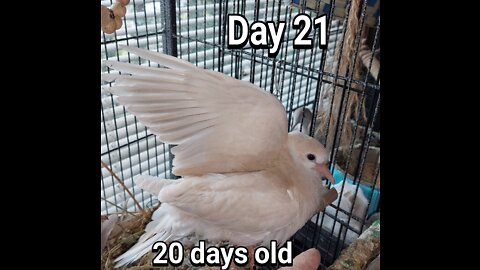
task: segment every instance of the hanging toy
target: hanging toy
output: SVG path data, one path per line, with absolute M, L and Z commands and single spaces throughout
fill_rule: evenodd
M 101 28 L 105 33 L 110 34 L 117 30 L 121 28 L 123 24 L 123 18 L 126 13 L 126 5 L 128 5 L 131 0 L 117 0 L 109 9 L 105 6 L 101 5 Z

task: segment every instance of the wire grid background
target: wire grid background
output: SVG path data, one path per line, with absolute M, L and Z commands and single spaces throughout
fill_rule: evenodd
M 218 71 L 244 81 L 249 81 L 277 96 L 286 108 L 290 124 L 292 120 L 292 111 L 303 106 L 313 109 L 323 85 L 334 83 L 346 85 L 353 80 L 347 75 L 329 73 L 325 68 L 334 60 L 333 55 L 336 48 L 341 45 L 344 18 L 333 18 L 329 23 L 329 43 L 326 50 L 319 49 L 317 31 L 309 32 L 314 42 L 314 48 L 294 50 L 292 42 L 299 31 L 291 27 L 293 19 L 298 13 L 305 13 L 312 18 L 318 16 L 315 11 L 291 8 L 282 1 L 221 1 L 217 0 L 203 1 L 177 0 L 132 0 L 127 7 L 127 12 L 121 28 L 112 34 L 101 33 L 101 58 L 150 65 L 149 62 L 129 54 L 117 46 L 122 44 L 171 54 L 204 68 Z M 142 124 L 122 106 L 116 102 L 116 97 L 102 91 L 101 102 L 101 157 L 125 183 L 143 207 L 148 207 L 156 203 L 156 198 L 135 187 L 132 176 L 146 174 L 167 178 L 174 178 L 170 171 L 171 157 L 169 150 L 169 145 L 163 144 Z M 231 50 L 227 48 L 227 14 L 243 14 L 250 24 L 254 21 L 286 21 L 286 29 L 279 53 L 275 59 L 268 58 L 268 51 L 264 49 L 255 50 L 249 47 L 249 43 L 242 49 Z M 349 224 L 352 214 L 344 211 L 349 216 L 346 222 L 337 218 L 337 214 L 333 215 L 323 212 L 312 219 L 292 238 L 297 253 L 313 246 L 320 248 L 322 255 L 322 268 L 331 264 L 345 246 L 345 235 L 340 235 L 339 231 L 322 227 L 325 216 L 329 215 L 341 229 L 347 227 L 353 230 Z M 102 168 L 101 214 L 110 214 L 126 210 L 136 212 L 137 208 L 128 195 L 106 169 Z M 378 121 L 380 101 L 379 97 L 372 100 L 370 92 L 379 94 L 379 84 L 366 76 L 364 80 L 355 82 L 362 86 L 370 116 L 370 123 Z M 371 128 L 369 128 L 369 136 L 365 136 L 363 143 L 367 146 L 370 142 Z M 113 1 L 101 1 L 102 5 L 110 7 Z M 359 91 L 344 86 L 346 96 L 351 91 Z M 373 32 L 376 40 L 379 30 L 379 24 Z M 107 68 L 102 67 L 102 72 L 109 72 Z M 362 153 L 359 159 L 365 158 L 366 153 Z M 332 153 L 331 160 L 335 160 L 336 156 Z M 375 168 L 377 178 L 379 168 Z

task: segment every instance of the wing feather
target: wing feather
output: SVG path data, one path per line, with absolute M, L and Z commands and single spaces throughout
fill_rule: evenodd
M 247 177 L 243 174 L 231 174 L 227 176 L 216 174 L 210 174 L 202 177 L 202 182 L 195 179 L 185 179 L 177 184 L 168 186 L 161 190 L 158 197 L 160 201 L 165 202 L 211 224 L 216 228 L 227 228 L 235 232 L 254 233 L 261 231 L 273 231 L 278 230 L 292 223 L 292 219 L 297 221 L 302 210 L 299 202 L 283 188 L 276 189 L 274 185 L 267 184 L 275 176 L 270 176 L 268 181 L 262 173 L 252 173 Z M 263 192 L 266 188 L 270 192 Z M 216 206 L 213 212 L 212 205 Z M 237 219 L 241 216 L 242 220 Z
M 118 96 L 118 102 L 123 105 L 165 143 L 179 144 L 171 150 L 175 157 L 173 161 L 174 174 L 184 176 L 202 175 L 209 173 L 219 173 L 255 171 L 270 167 L 283 150 L 287 140 L 287 119 L 283 105 L 272 95 L 252 84 L 238 80 L 220 73 L 199 68 L 186 61 L 159 53 L 137 48 L 123 47 L 129 52 L 158 64 L 161 67 L 150 67 L 105 60 L 104 65 L 121 72 L 121 74 L 108 73 L 102 74 L 102 80 L 114 83 L 109 87 L 104 85 L 103 89 Z

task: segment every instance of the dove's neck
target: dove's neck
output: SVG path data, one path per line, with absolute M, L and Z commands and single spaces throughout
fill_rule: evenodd
M 307 167 L 298 160 L 296 153 L 297 150 L 290 146 L 285 154 L 284 160 L 286 160 L 283 167 L 284 173 L 290 178 L 290 182 L 294 183 L 292 186 L 292 191 L 295 196 L 300 199 L 297 201 L 302 204 L 300 208 L 307 219 L 314 215 L 321 203 L 323 194 L 327 191 L 323 185 L 319 174 L 310 168 Z

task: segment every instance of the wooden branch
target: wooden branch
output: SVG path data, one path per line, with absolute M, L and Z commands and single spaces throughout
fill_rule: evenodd
M 352 244 L 349 247 L 342 251 L 341 255 L 337 258 L 333 264 L 326 269 L 329 270 L 360 270 L 364 269 L 371 261 L 379 255 L 380 251 L 380 220 L 377 220 L 365 231 L 361 234 L 359 238 Z
M 143 209 L 135 198 L 134 196 L 129 190 L 121 179 L 110 169 L 106 163 L 101 160 L 101 163 L 103 167 L 109 171 L 109 172 L 120 184 L 133 200 L 136 205 L 143 215 L 145 215 L 147 214 L 145 210 Z

